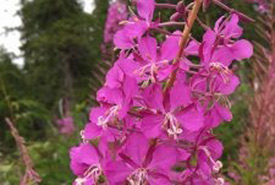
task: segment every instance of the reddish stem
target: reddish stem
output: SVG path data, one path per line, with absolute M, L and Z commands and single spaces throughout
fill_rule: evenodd
M 174 65 L 178 65 L 179 61 L 182 56 L 183 55 L 185 46 L 186 46 L 189 39 L 190 33 L 192 29 L 194 23 L 196 19 L 199 12 L 200 8 L 202 4 L 202 0 L 194 0 L 194 5 L 192 9 L 189 13 L 188 17 L 187 22 L 185 25 L 180 42 L 180 47 L 176 58 L 174 63 L 176 64 Z M 166 95 L 168 90 L 172 87 L 175 80 L 176 80 L 177 70 L 174 70 L 170 76 L 170 77 L 164 89 L 164 96 Z
M 156 4 L 156 8 L 159 8 L 168 9 L 166 8 L 171 9 L 176 9 L 176 5 L 167 3 L 156 3 L 155 6 Z

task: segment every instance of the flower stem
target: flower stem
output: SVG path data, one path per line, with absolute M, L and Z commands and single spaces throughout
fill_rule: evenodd
M 167 3 L 157 3 L 155 4 L 157 8 L 162 8 L 167 9 L 165 8 L 172 9 L 176 9 L 176 5 L 171 4 Z
M 179 22 L 169 21 L 171 22 L 166 22 L 158 24 L 159 27 L 168 26 L 180 26 L 185 25 L 185 22 Z
M 184 49 L 189 39 L 190 33 L 192 29 L 194 23 L 198 15 L 200 8 L 202 4 L 202 0 L 194 0 L 194 4 L 193 7 L 188 16 L 187 23 L 186 23 L 181 37 L 179 50 L 176 58 L 174 62 L 175 65 L 177 65 L 184 52 Z M 164 95 L 166 95 L 168 90 L 172 87 L 175 80 L 176 80 L 177 70 L 177 69 L 172 72 L 168 81 L 164 89 Z
M 240 17 L 241 18 L 246 21 L 250 22 L 254 22 L 256 21 L 252 18 L 238 11 L 236 11 L 236 10 L 229 7 L 220 1 L 218 0 L 212 0 L 214 4 L 215 4 L 225 10 L 231 13 L 235 13 L 239 15 Z

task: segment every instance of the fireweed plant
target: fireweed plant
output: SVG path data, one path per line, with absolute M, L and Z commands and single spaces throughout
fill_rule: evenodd
M 212 1 L 217 5 L 230 11 L 230 15 L 220 17 L 212 30 L 204 25 L 205 31 L 201 43 L 191 36 L 191 30 L 202 5 L 205 10 L 210 1 L 195 0 L 186 6 L 181 0 L 177 5 L 169 4 L 158 4 L 151 0 L 138 0 L 133 2 L 136 7 L 137 12 L 124 22 L 124 27 L 115 34 L 114 42 L 120 52 L 117 60 L 106 76 L 105 86 L 99 90 L 97 94 L 98 107 L 91 109 L 89 122 L 81 133 L 83 142 L 78 146 L 71 149 L 70 154 L 72 171 L 77 177 L 73 184 L 78 185 L 108 184 L 113 185 L 117 184 L 146 185 L 194 184 L 203 185 L 223 184 L 224 180 L 218 174 L 223 164 L 218 160 L 222 154 L 223 148 L 222 143 L 213 135 L 212 130 L 217 127 L 224 121 L 230 121 L 232 117 L 228 96 L 233 93 L 240 82 L 238 77 L 229 68 L 233 61 L 239 61 L 251 57 L 253 52 L 252 45 L 246 40 L 240 38 L 243 31 L 238 24 L 240 19 L 249 20 L 246 16 L 230 8 L 218 1 Z M 175 10 L 170 22 L 162 22 L 158 19 L 154 21 L 153 16 L 156 8 L 169 9 Z M 179 26 L 184 23 L 177 20 L 186 17 L 184 31 L 176 30 L 171 33 L 162 28 L 165 26 Z M 157 31 L 167 35 L 163 41 L 156 40 L 152 31 Z M 196 57 L 200 62 L 194 62 Z

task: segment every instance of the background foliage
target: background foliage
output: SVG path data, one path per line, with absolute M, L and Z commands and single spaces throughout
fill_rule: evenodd
M 95 10 L 90 14 L 85 13 L 77 0 L 37 0 L 29 1 L 21 0 L 22 7 L 19 13 L 24 24 L 20 29 L 22 36 L 22 50 L 24 54 L 25 62 L 24 68 L 20 69 L 12 63 L 10 54 L 3 49 L 0 52 L 0 178 L 0 184 L 10 185 L 19 184 L 19 180 L 22 175 L 22 163 L 19 159 L 19 155 L 14 141 L 7 126 L 4 121 L 5 116 L 13 118 L 20 133 L 27 140 L 27 146 L 37 171 L 41 176 L 43 180 L 42 184 L 71 184 L 73 177 L 70 171 L 68 153 L 70 147 L 79 143 L 79 133 L 86 123 L 89 109 L 92 105 L 92 93 L 102 82 L 103 76 L 98 73 L 98 67 L 102 60 L 100 47 L 103 41 L 103 30 L 109 2 L 105 0 L 95 0 Z M 248 103 L 252 94 L 250 84 L 251 78 L 250 74 L 251 66 L 250 62 L 242 62 L 233 67 L 238 71 L 243 83 L 236 95 L 232 97 L 234 104 L 233 109 L 234 119 L 231 123 L 225 124 L 215 132 L 225 145 L 224 161 L 225 167 L 229 166 L 228 159 L 237 159 L 237 152 L 240 145 L 240 138 L 248 122 Z M 69 103 L 68 110 L 73 117 L 77 128 L 73 135 L 68 136 L 59 134 L 55 120 L 61 117 L 59 104 L 61 99 L 66 99 Z M 225 12 L 211 5 L 207 13 L 201 13 L 200 18 L 207 24 L 213 26 L 214 20 Z M 253 17 L 257 14 L 251 5 L 239 0 L 232 0 L 227 4 Z M 251 40 L 257 40 L 258 38 L 254 31 L 252 24 L 245 24 L 245 37 Z M 194 37 L 199 38 L 203 30 L 195 26 Z M 162 19 L 168 19 L 168 13 L 163 11 L 160 15 Z M 160 0 L 157 2 L 179 2 L 176 0 Z

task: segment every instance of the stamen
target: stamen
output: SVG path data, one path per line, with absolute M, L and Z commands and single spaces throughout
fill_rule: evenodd
M 84 178 L 80 178 L 80 177 L 75 180 L 76 185 L 84 185 L 84 183 L 88 180 Z
M 154 62 L 156 61 L 151 61 L 147 64 L 141 67 L 135 71 L 133 72 L 140 77 L 146 77 L 146 81 L 153 83 L 156 83 L 157 81 L 156 76 L 160 68 L 162 68 L 169 64 L 169 61 L 167 60 L 161 60 L 163 61 Z
M 147 173 L 146 169 L 142 168 L 138 168 L 140 169 L 135 170 L 127 179 L 130 185 L 144 185 L 146 183 L 147 179 Z
M 113 118 L 117 116 L 117 112 L 119 111 L 120 107 L 117 105 L 116 105 L 112 107 L 106 112 L 106 117 L 102 116 L 100 116 L 99 115 L 98 120 L 96 124 L 104 129 L 106 129 L 108 127 L 107 123 L 111 121 Z
M 90 166 L 85 172 L 83 176 L 84 177 L 78 177 L 75 181 L 76 185 L 84 185 L 84 184 L 87 180 L 88 179 L 93 179 L 94 183 L 98 183 L 97 182 L 99 178 L 102 173 L 102 169 L 101 169 L 100 165 L 92 165 L 94 166 Z
M 222 162 L 218 160 L 218 161 L 215 162 L 213 168 L 214 172 L 217 173 L 218 173 L 223 166 Z
M 216 161 L 212 158 L 210 153 L 208 149 L 206 148 L 208 147 L 200 147 L 200 149 L 204 151 L 210 162 L 212 163 L 213 167 L 213 171 L 216 173 L 218 173 L 223 166 L 222 162 L 218 160 L 219 161 Z
M 222 63 L 217 62 L 213 62 L 211 63 L 210 64 L 210 70 L 213 71 L 217 71 L 220 75 L 223 80 L 223 82 L 227 84 L 227 83 L 231 82 L 230 81 L 228 76 L 232 74 L 232 72 L 228 67 L 223 65 Z
M 89 143 L 89 141 L 85 138 L 84 134 L 84 130 L 81 130 L 80 133 L 81 138 L 83 143 Z

